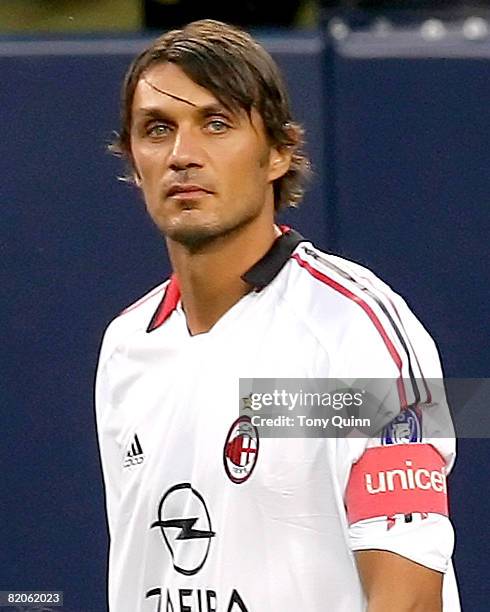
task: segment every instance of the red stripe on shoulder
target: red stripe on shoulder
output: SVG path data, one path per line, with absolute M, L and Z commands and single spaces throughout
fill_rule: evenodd
M 303 259 L 297 253 L 292 256 L 300 266 L 308 271 L 313 277 L 329 286 L 357 304 L 364 310 L 382 338 L 388 351 L 400 373 L 400 378 L 396 381 L 401 403 L 403 408 L 407 406 L 407 402 L 405 390 L 403 385 L 402 370 L 402 361 L 399 354 L 379 319 L 370 306 L 361 298 L 339 283 L 325 274 L 316 269 Z

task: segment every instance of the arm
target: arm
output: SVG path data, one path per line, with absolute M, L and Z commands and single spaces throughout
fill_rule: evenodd
M 368 612 L 441 612 L 443 576 L 449 567 L 454 541 L 453 528 L 447 516 L 447 500 L 445 486 L 437 487 L 436 476 L 445 474 L 444 460 L 433 445 L 421 443 L 407 443 L 368 448 L 352 468 L 346 494 L 350 547 L 355 553 L 359 574 L 368 603 Z M 432 477 L 426 484 L 422 478 L 427 473 Z M 388 476 L 395 474 L 389 481 L 392 486 L 387 488 Z M 450 602 L 445 594 L 446 604 Z M 411 465 L 409 474 L 407 464 Z
M 351 439 L 338 442 L 338 471 L 347 513 L 350 547 L 356 557 L 359 575 L 368 603 L 367 612 L 441 612 L 444 582 L 444 609 L 459 610 L 458 596 L 451 564 L 454 534 L 448 515 L 446 477 L 452 466 L 455 454 L 455 440 L 442 381 L 443 377 L 438 352 L 432 339 L 401 298 L 368 272 L 354 265 L 351 276 L 361 275 L 357 283 L 368 288 L 378 298 L 378 302 L 369 302 L 385 334 L 384 345 L 367 325 L 370 321 L 357 320 L 348 327 L 348 333 L 356 335 L 346 337 L 344 363 L 351 377 L 377 381 L 402 380 L 403 384 L 385 396 L 374 393 L 374 397 L 384 398 L 380 406 L 384 413 L 398 414 L 396 421 L 366 441 Z M 397 372 L 392 367 L 393 347 L 398 355 Z M 414 368 L 414 378 L 409 380 L 406 373 Z M 392 341 L 391 350 L 387 350 L 386 336 Z M 376 308 L 381 302 L 385 308 L 381 311 Z M 359 338 L 363 339 L 360 351 Z
M 397 554 L 391 552 L 378 550 L 365 550 L 355 552 L 357 565 L 363 586 L 368 602 L 368 612 L 391 612 L 395 609 L 399 612 L 442 612 L 442 582 L 443 574 L 423 566 Z

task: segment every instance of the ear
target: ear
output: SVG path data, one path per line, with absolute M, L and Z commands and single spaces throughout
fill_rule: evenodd
M 132 177 L 135 185 L 139 188 L 141 188 L 142 181 L 141 176 L 138 169 L 135 164 L 134 159 L 131 158 L 132 173 Z
M 290 167 L 292 155 L 292 147 L 286 146 L 280 147 L 271 147 L 269 158 L 269 181 L 272 182 L 286 174 Z
M 131 150 L 129 152 L 129 163 L 132 170 L 132 179 L 135 185 L 139 188 L 141 188 L 142 181 L 141 176 L 137 167 Z

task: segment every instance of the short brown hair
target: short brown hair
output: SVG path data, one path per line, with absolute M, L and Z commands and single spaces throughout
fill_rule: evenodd
M 177 64 L 189 78 L 212 93 L 231 112 L 237 105 L 249 114 L 254 107 L 261 115 L 270 144 L 279 147 L 291 147 L 292 158 L 289 170 L 274 182 L 274 201 L 276 210 L 284 206 L 295 206 L 301 201 L 304 191 L 304 183 L 310 171 L 309 159 L 302 152 L 304 130 L 292 120 L 287 92 L 277 66 L 267 51 L 246 32 L 233 26 L 214 20 L 201 20 L 193 22 L 178 30 L 172 30 L 160 37 L 134 60 L 128 70 L 123 84 L 121 100 L 121 116 L 122 130 L 110 148 L 113 153 L 126 157 L 133 168 L 130 140 L 133 98 L 137 84 L 144 73 L 153 65 L 167 62 Z

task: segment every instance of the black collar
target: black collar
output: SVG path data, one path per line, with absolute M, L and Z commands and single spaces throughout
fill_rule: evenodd
M 256 292 L 260 291 L 270 284 L 288 260 L 299 243 L 305 240 L 297 231 L 285 226 L 280 226 L 282 234 L 276 239 L 267 253 L 244 274 L 240 277 L 253 287 Z M 147 328 L 147 332 L 151 332 L 161 326 L 170 315 L 176 307 L 180 298 L 180 290 L 177 277 L 172 275 L 165 291 L 164 295 L 153 316 Z
M 292 229 L 281 227 L 283 233 L 274 242 L 268 252 L 241 277 L 245 281 L 259 291 L 268 285 L 275 278 L 287 261 L 299 243 L 305 240 L 299 233 Z

